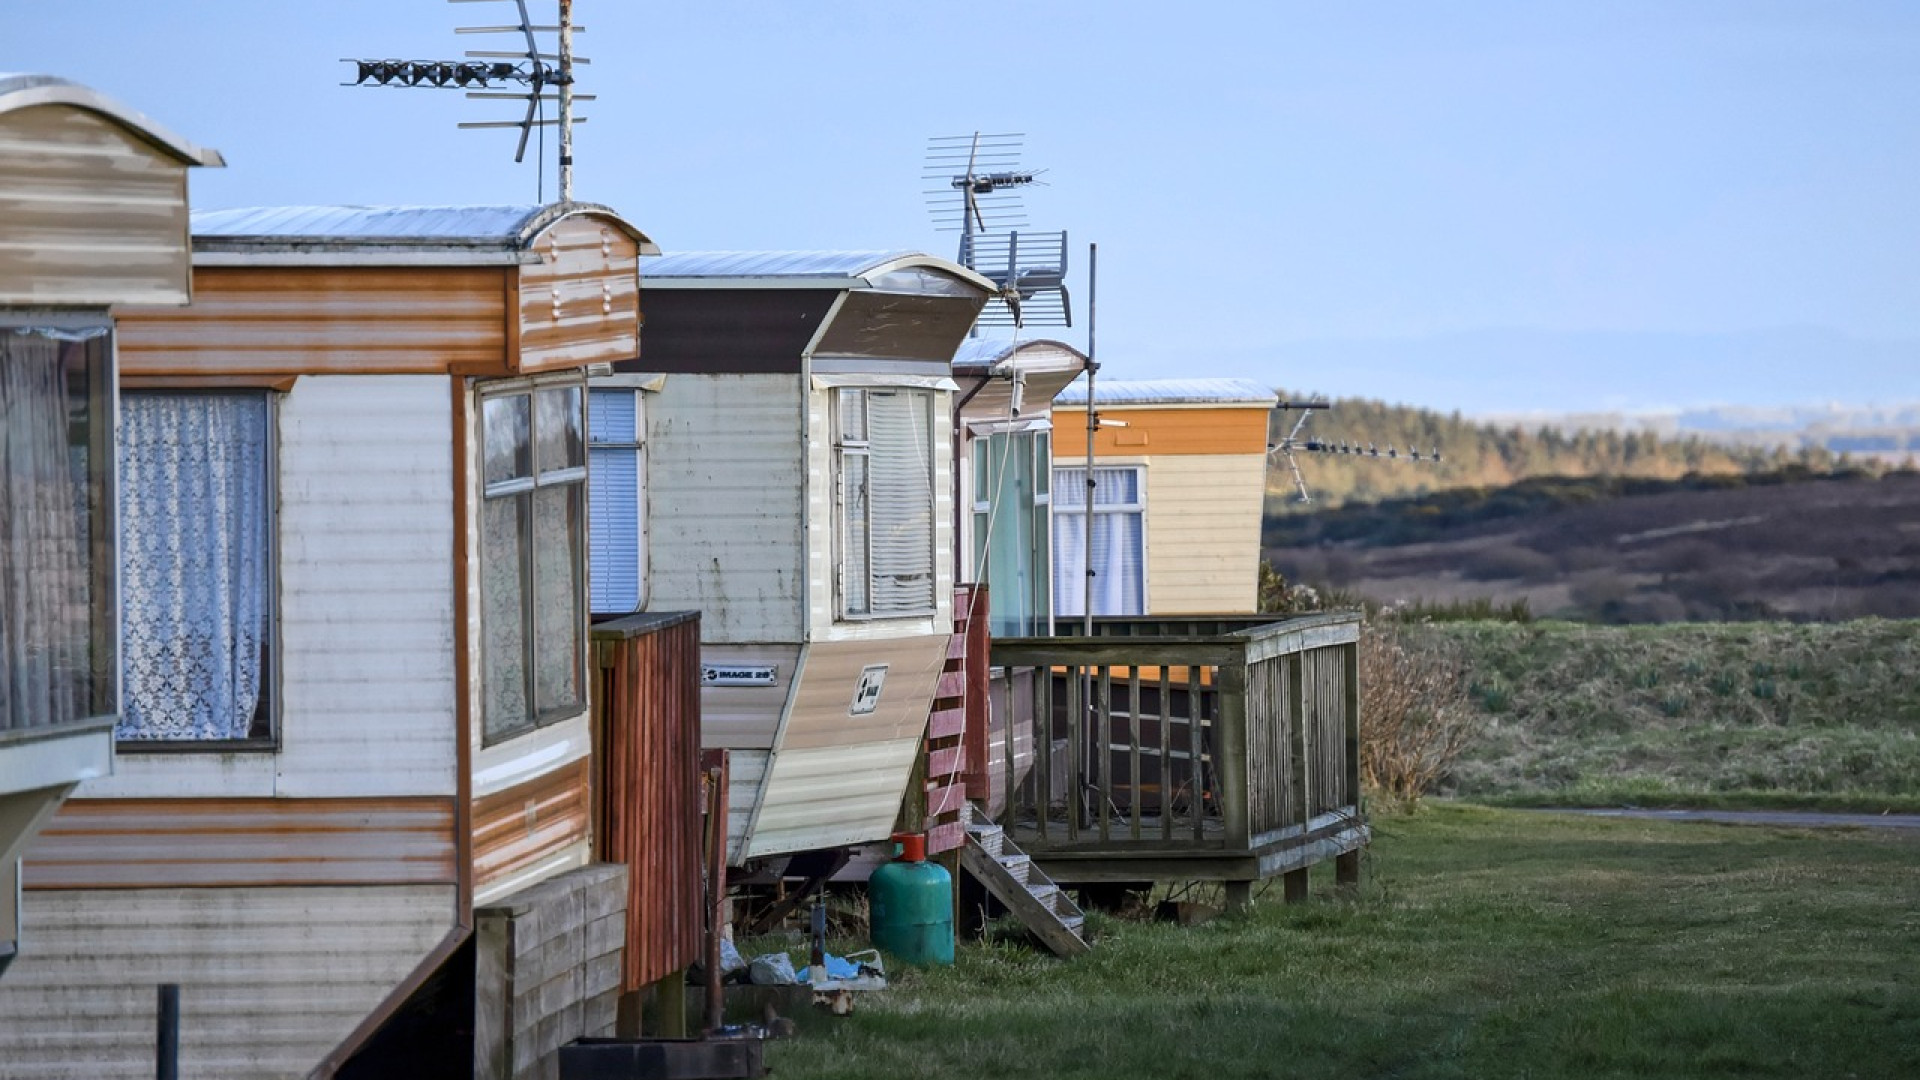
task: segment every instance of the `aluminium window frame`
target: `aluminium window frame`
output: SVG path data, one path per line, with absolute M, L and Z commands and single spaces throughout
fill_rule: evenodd
M 837 551 L 833 563 L 834 610 L 836 622 L 862 623 L 928 618 L 938 613 L 939 533 L 936 520 L 940 496 L 937 482 L 937 442 L 945 438 L 937 429 L 936 390 L 919 385 L 875 385 L 829 387 L 829 426 L 832 436 L 832 533 Z M 865 472 L 870 492 L 873 474 L 872 461 L 871 394 L 905 394 L 926 412 L 928 442 L 920 448 L 927 463 L 927 513 L 929 540 L 927 547 L 928 600 L 925 606 L 908 610 L 873 611 L 875 578 L 873 557 L 874 503 L 869 493 L 864 534 L 861 539 L 866 570 L 867 611 L 849 611 L 846 552 L 853 546 L 845 497 L 846 459 L 859 456 L 868 462 Z M 846 436 L 845 403 L 852 398 L 860 401 L 862 438 Z
M 571 371 L 546 375 L 477 381 L 472 389 L 474 483 L 477 490 L 474 543 L 479 605 L 474 622 L 481 636 L 476 658 L 479 671 L 478 715 L 482 749 L 501 745 L 578 716 L 591 706 L 589 627 L 590 615 L 588 467 L 589 451 L 587 415 L 589 384 L 583 371 Z M 573 553 L 582 595 L 577 600 L 581 617 L 575 621 L 577 700 L 543 710 L 538 706 L 536 682 L 537 631 L 540 600 L 537 584 L 533 493 L 570 484 L 578 485 L 581 499 L 580 534 Z M 490 683 L 485 636 L 487 546 L 485 520 L 487 502 L 497 498 L 524 498 L 525 509 L 521 516 L 519 574 L 523 598 L 521 632 L 523 698 L 527 705 L 526 722 L 498 732 L 493 730 L 488 713 Z M 527 398 L 527 445 L 529 476 L 488 483 L 486 476 L 487 423 L 486 406 L 489 401 L 518 396 Z M 538 393 L 558 389 L 578 390 L 582 454 L 580 466 L 563 467 L 543 476 L 539 461 Z

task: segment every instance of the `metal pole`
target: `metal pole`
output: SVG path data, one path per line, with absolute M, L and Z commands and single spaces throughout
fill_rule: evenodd
M 179 1032 L 179 984 L 164 983 L 158 986 L 156 1059 L 156 1080 L 178 1080 Z
M 1086 370 L 1088 380 L 1085 467 L 1085 506 L 1083 559 L 1085 567 L 1082 634 L 1087 637 L 1093 637 L 1092 599 L 1095 571 L 1092 557 L 1095 480 L 1094 475 L 1095 438 L 1099 423 L 1095 402 L 1095 376 L 1099 367 L 1095 357 L 1095 335 L 1097 323 L 1097 242 L 1089 245 L 1089 297 L 1088 346 Z
M 572 37 L 573 32 L 571 16 L 572 0 L 558 0 L 559 54 L 560 83 L 558 93 L 559 117 L 559 141 L 558 191 L 560 203 L 572 202 L 572 116 L 573 94 Z

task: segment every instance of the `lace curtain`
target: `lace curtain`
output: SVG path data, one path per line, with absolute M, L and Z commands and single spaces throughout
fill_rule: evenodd
M 78 447 L 71 444 L 68 366 L 62 358 L 65 333 L 0 329 L 0 731 L 64 723 L 86 717 L 91 711 L 91 629 L 87 551 L 87 484 L 84 434 Z M 85 432 L 84 413 L 78 430 Z
M 209 740 L 247 738 L 261 700 L 268 627 L 267 403 L 263 395 L 127 395 L 121 433 L 124 707 L 118 737 L 124 740 Z
M 1141 507 L 1142 470 L 1134 467 L 1096 468 L 1092 538 L 1092 606 L 1094 615 L 1144 615 L 1144 516 Z M 1086 525 L 1086 474 L 1083 468 L 1056 469 L 1053 488 L 1054 606 L 1055 616 L 1080 616 L 1085 613 L 1087 584 Z

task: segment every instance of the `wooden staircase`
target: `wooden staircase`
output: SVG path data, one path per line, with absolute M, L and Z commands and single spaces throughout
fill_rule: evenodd
M 968 808 L 963 815 L 968 839 L 961 853 L 961 866 L 984 887 L 1050 949 L 1062 957 L 1077 956 L 1090 950 L 1083 933 L 1085 916 L 1073 901 L 1024 854 L 1008 835 L 977 809 Z

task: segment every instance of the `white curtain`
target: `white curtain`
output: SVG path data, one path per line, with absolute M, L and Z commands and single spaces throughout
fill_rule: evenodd
M 84 438 L 77 449 L 70 446 L 68 374 L 61 355 L 63 333 L 0 329 L 0 731 L 58 724 L 86 717 L 91 710 L 91 630 L 87 552 L 87 482 Z
M 1141 507 L 1142 471 L 1135 467 L 1094 468 L 1095 481 L 1092 538 L 1092 606 L 1094 615 L 1144 615 L 1144 516 Z M 1056 617 L 1084 615 L 1086 607 L 1087 567 L 1086 506 L 1087 502 L 1086 471 L 1080 468 L 1068 468 L 1055 471 L 1052 496 L 1053 506 L 1054 609 Z
M 161 395 L 127 395 L 121 432 L 122 544 L 125 703 L 117 737 L 128 740 L 207 740 L 246 738 L 262 696 L 270 595 L 267 502 L 267 401 L 261 395 Z

